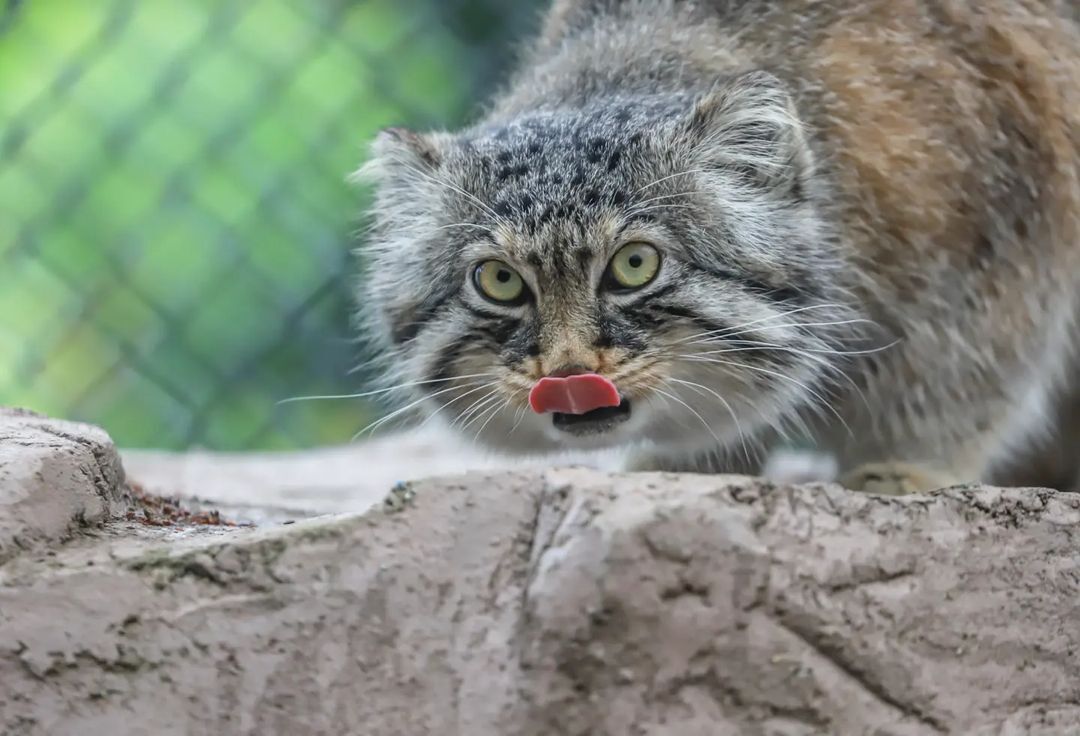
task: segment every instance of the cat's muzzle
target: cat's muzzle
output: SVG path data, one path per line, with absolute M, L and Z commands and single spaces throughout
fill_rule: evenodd
M 585 436 L 605 433 L 629 419 L 631 415 L 631 403 L 629 399 L 623 397 L 618 406 L 599 408 L 582 414 L 552 413 L 552 419 L 554 427 L 559 430 L 575 436 Z

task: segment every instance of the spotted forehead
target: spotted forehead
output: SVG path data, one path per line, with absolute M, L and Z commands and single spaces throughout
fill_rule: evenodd
M 513 225 L 521 234 L 534 235 L 553 224 L 586 226 L 601 216 L 627 206 L 649 172 L 653 152 L 648 144 L 648 130 L 671 105 L 669 100 L 664 108 L 652 109 L 644 103 L 608 106 L 602 109 L 571 114 L 543 113 L 513 120 L 505 125 L 489 125 L 472 131 L 461 140 L 466 177 L 493 211 L 493 216 Z

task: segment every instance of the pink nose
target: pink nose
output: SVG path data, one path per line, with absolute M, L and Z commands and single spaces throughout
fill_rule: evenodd
M 555 412 L 569 414 L 583 414 L 596 409 L 619 406 L 621 400 L 617 388 L 610 380 L 596 373 L 587 373 L 560 377 L 548 376 L 540 379 L 533 387 L 529 396 L 529 403 L 535 413 Z

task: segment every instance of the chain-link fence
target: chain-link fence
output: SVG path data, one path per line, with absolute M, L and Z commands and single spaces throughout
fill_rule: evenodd
M 345 441 L 371 417 L 372 406 L 355 402 L 276 403 L 294 395 L 353 392 L 366 382 L 348 369 L 363 360 L 351 335 L 349 290 L 354 268 L 349 254 L 367 194 L 344 181 L 378 128 L 393 124 L 451 126 L 466 120 L 509 65 L 515 43 L 537 19 L 542 0 L 152 0 L 0 0 L 0 402 L 102 424 L 126 446 L 184 447 L 198 445 L 222 449 L 279 448 Z

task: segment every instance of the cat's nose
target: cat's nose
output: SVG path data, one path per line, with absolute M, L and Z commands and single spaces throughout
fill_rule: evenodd
M 549 372 L 547 375 L 551 377 L 560 378 L 575 375 L 594 373 L 595 371 L 584 365 L 580 364 L 572 364 L 570 365 L 565 365 Z

